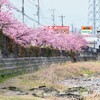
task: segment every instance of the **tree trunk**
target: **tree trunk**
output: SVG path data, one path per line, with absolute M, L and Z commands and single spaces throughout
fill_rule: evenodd
M 76 57 L 74 56 L 72 56 L 73 62 L 77 62 Z
M 76 57 L 76 52 L 75 52 L 71 50 L 69 53 L 70 57 L 72 58 L 72 62 L 77 62 Z
M 7 42 L 7 38 L 3 33 L 2 29 L 0 29 L 0 42 L 1 52 L 3 57 L 8 57 Z
M 16 59 L 18 56 L 19 52 L 19 48 L 18 44 L 14 43 L 15 45 L 13 51 L 13 55 Z

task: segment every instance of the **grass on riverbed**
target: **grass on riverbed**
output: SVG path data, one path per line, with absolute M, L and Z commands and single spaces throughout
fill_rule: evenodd
M 5 83 L 9 82 L 13 82 L 9 85 L 16 85 L 16 86 L 21 88 L 28 89 L 40 86 L 41 85 L 51 86 L 55 87 L 59 89 L 61 89 L 66 88 L 58 83 L 59 82 L 68 78 L 80 76 L 81 74 L 81 76 L 85 74 L 91 75 L 98 72 L 99 74 L 100 70 L 100 62 L 79 62 L 75 63 L 67 62 L 66 63 L 60 64 L 53 64 L 48 67 L 40 69 L 39 71 L 31 73 L 32 74 L 27 74 L 18 76 L 7 81 Z
M 26 96 L 8 96 L 10 97 L 4 96 L 0 96 L 0 100 L 70 100 L 66 98 L 59 98 L 55 97 L 43 98 L 39 98 L 31 96 L 24 95 Z
M 36 98 L 32 96 L 8 96 L 10 97 L 4 96 L 0 96 L 0 100 L 46 100 L 41 98 Z
M 74 77 L 81 76 L 85 74 L 87 74 L 89 76 L 95 73 L 100 73 L 100 64 L 99 60 L 98 62 L 94 61 L 96 62 L 78 62 L 76 63 L 68 62 L 60 64 L 53 64 L 48 67 L 44 68 L 41 69 L 37 71 L 30 74 L 21 75 L 16 77 L 11 78 L 0 84 L 3 86 L 14 86 L 21 89 L 22 90 L 26 91 L 32 88 L 34 88 L 42 85 L 46 85 L 48 87 L 53 87 L 57 89 L 58 90 L 62 91 L 67 89 L 69 87 L 66 87 L 60 84 L 59 82 L 68 78 Z M 59 99 L 43 99 L 35 98 L 31 96 L 31 97 L 22 96 L 18 97 L 20 96 L 12 97 L 14 96 L 8 97 L 10 96 L 6 97 L 2 95 L 4 94 L 1 94 L 0 100 L 61 100 Z M 4 99 L 1 99 L 2 98 Z

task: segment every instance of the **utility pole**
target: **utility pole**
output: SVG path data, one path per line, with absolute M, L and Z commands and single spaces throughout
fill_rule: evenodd
M 1 11 L 1 4 L 0 6 L 0 13 Z
M 74 32 L 74 28 L 72 23 L 71 28 L 72 26 L 72 34 Z
M 62 15 L 58 17 L 62 18 L 61 19 L 62 27 L 63 25 L 63 20 L 65 16 Z
M 38 0 L 37 11 L 38 21 L 38 25 L 40 25 L 40 1 Z
M 53 26 L 55 26 L 55 11 L 56 10 L 52 9 L 51 8 L 52 13 L 51 17 L 52 15 Z
M 22 18 L 24 24 L 24 0 L 22 0 Z

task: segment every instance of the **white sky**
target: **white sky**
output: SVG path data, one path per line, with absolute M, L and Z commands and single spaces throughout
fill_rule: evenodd
M 59 16 L 61 16 L 63 14 L 65 16 L 64 21 L 64 25 L 72 26 L 71 25 L 73 24 L 74 26 L 79 28 L 84 25 L 87 25 L 88 19 L 88 0 L 40 0 L 40 8 L 41 12 L 40 13 L 41 17 L 40 21 L 41 19 L 41 24 L 44 25 L 52 25 L 52 16 L 51 18 L 52 12 L 49 10 L 54 9 L 55 9 L 55 17 L 56 25 L 61 25 L 61 21 Z M 37 20 L 37 16 L 33 14 L 36 14 L 36 9 L 37 11 L 35 4 L 37 4 L 37 0 L 25 0 L 25 12 L 31 17 L 36 20 Z M 22 0 L 9 0 L 15 5 L 16 5 L 17 8 L 21 9 L 21 4 Z M 25 22 L 31 26 L 37 25 L 35 24 L 37 23 L 27 20 L 29 19 L 25 19 Z M 19 19 L 21 19 L 21 14 L 17 13 L 16 12 L 16 17 Z M 33 5 L 28 2 L 29 1 L 34 3 Z

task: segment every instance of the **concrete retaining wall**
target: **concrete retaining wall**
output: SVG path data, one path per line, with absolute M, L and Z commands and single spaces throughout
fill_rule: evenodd
M 25 58 L 9 58 L 1 59 L 0 62 L 0 75 L 5 74 L 10 74 L 19 72 L 23 71 L 27 72 L 25 71 L 32 71 L 36 70 L 41 67 L 43 67 L 49 65 L 53 63 L 60 63 L 65 62 L 70 60 L 70 58 L 66 57 L 68 58 L 64 57 L 48 57 L 50 58 L 44 57 L 30 57 L 32 58 L 27 57 Z
M 25 71 L 26 72 L 32 71 L 36 70 L 41 67 L 47 66 L 53 63 L 62 63 L 67 61 L 71 61 L 71 58 L 69 57 L 26 57 L 22 58 L 2 58 L 0 61 L 0 75 L 9 74 L 21 72 Z M 87 56 L 83 56 L 85 57 L 78 57 L 77 60 L 80 61 L 86 60 L 84 61 L 91 60 L 95 60 L 97 59 L 95 55 L 94 57 L 92 56 L 93 57 L 89 56 L 91 57 Z

